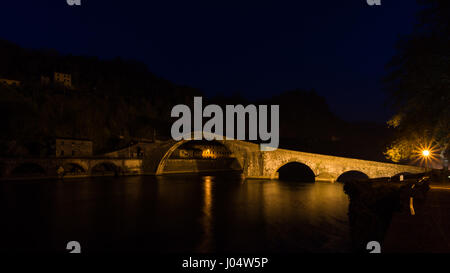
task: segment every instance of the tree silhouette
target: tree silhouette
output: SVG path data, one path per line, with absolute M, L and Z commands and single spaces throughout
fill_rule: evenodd
M 388 158 L 396 160 L 409 159 L 413 154 L 414 146 L 426 144 L 421 142 L 426 142 L 430 145 L 434 145 L 436 149 L 440 151 L 441 159 L 445 160 L 449 156 L 450 128 L 450 2 L 443 0 L 422 0 L 423 9 L 418 15 L 418 21 L 413 34 L 398 41 L 396 55 L 388 65 L 389 73 L 385 80 L 386 86 L 390 96 L 392 104 L 397 110 L 397 114 L 389 121 L 390 125 L 397 128 L 398 136 L 386 152 Z

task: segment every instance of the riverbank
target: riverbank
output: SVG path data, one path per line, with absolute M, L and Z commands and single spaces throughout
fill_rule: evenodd
M 422 208 L 413 215 L 406 211 L 394 213 L 382 247 L 382 252 L 389 253 L 450 253 L 450 220 L 450 185 L 436 184 L 432 184 Z
M 415 209 L 421 211 L 424 200 L 429 189 L 428 179 L 422 180 L 419 178 L 409 178 L 402 181 L 395 181 L 395 179 L 383 178 L 360 181 L 356 180 L 346 182 L 344 186 L 344 191 L 348 196 L 350 201 L 348 211 L 352 244 L 352 252 L 367 253 L 367 243 L 371 241 L 376 241 L 383 245 L 384 240 L 391 223 L 393 215 L 398 212 L 410 212 L 410 197 L 413 196 L 415 201 Z

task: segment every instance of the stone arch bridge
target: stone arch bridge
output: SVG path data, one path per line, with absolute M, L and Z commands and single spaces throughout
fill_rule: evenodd
M 242 170 L 242 175 L 246 178 L 251 178 L 274 179 L 278 178 L 278 170 L 287 164 L 297 162 L 307 166 L 314 172 L 315 180 L 331 181 L 335 181 L 343 174 L 353 171 L 360 172 L 366 175 L 370 178 L 389 177 L 404 173 L 408 173 L 415 174 L 425 172 L 424 168 L 415 166 L 395 164 L 326 155 L 302 152 L 283 149 L 278 149 L 274 151 L 260 151 L 260 145 L 238 140 L 215 140 L 223 145 L 230 151 L 238 163 L 234 168 Z M 168 172 L 165 167 L 170 160 L 171 154 L 184 143 L 191 140 L 183 140 L 178 142 L 170 141 L 154 146 L 151 152 L 154 156 L 144 159 L 143 163 L 152 174 L 158 175 L 162 175 L 170 173 L 177 173 L 172 171 Z
M 421 173 L 425 170 L 420 167 L 387 163 L 317 154 L 281 149 L 273 151 L 261 151 L 258 144 L 237 140 L 213 140 L 228 148 L 236 162 L 231 169 L 241 171 L 244 178 L 254 178 L 273 179 L 278 178 L 278 170 L 289 163 L 297 162 L 307 166 L 314 174 L 316 180 L 335 181 L 343 174 L 353 171 L 361 172 L 370 178 L 391 177 L 401 173 Z M 166 168 L 174 151 L 189 140 L 176 141 L 170 140 L 144 144 L 145 156 L 141 158 L 96 157 L 76 158 L 45 158 L 23 159 L 0 159 L 1 178 L 11 177 L 18 168 L 27 164 L 31 164 L 44 175 L 49 177 L 57 176 L 59 166 L 63 166 L 67 174 L 77 176 L 83 175 L 88 176 L 96 175 L 95 171 L 98 166 L 105 166 L 111 172 L 117 175 L 133 174 L 163 175 L 178 172 L 173 170 L 169 171 Z M 67 172 L 71 168 L 75 173 Z

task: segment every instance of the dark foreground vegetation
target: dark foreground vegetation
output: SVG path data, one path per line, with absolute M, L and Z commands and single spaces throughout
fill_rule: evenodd
M 366 248 L 367 242 L 374 241 L 383 242 L 385 236 L 394 212 L 410 213 L 410 206 L 409 208 L 410 197 L 413 197 L 415 213 L 419 213 L 424 202 L 429 188 L 428 178 L 415 178 L 413 177 L 401 182 L 390 181 L 385 179 L 358 181 L 354 180 L 345 183 L 344 188 L 345 193 L 349 196 L 350 202 L 348 211 L 352 244 L 352 251 L 357 252 L 367 252 Z

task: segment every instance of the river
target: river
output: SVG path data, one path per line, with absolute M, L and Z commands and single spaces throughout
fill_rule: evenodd
M 325 182 L 307 183 L 286 182 L 277 180 L 243 180 L 238 176 L 229 174 L 212 176 L 198 175 L 177 175 L 160 177 L 144 176 L 87 178 L 60 181 L 54 180 L 5 181 L 0 183 L 0 214 L 2 218 L 0 226 L 0 251 L 12 252 L 19 251 L 66 252 L 66 244 L 70 241 L 79 241 L 83 252 L 112 252 L 141 251 L 166 253 L 179 252 L 212 253 L 235 252 L 240 253 L 259 252 L 349 252 L 350 240 L 347 212 L 349 201 L 342 188 L 342 184 Z

